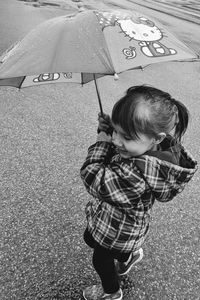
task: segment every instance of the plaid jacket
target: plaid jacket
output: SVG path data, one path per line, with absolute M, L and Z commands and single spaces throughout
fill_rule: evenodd
M 109 249 L 116 249 L 123 252 L 128 252 L 139 249 L 143 243 L 148 230 L 150 219 L 150 212 L 155 199 L 159 201 L 164 202 L 171 200 L 179 193 L 183 190 L 186 184 L 193 176 L 197 168 L 197 164 L 186 150 L 181 145 L 179 149 L 180 165 L 170 162 L 170 156 L 173 160 L 173 155 L 177 152 L 165 138 L 161 151 L 149 153 L 136 158 L 126 159 L 121 157 L 116 151 L 115 146 L 107 142 L 99 142 L 89 147 L 87 157 L 81 169 L 81 177 L 87 190 L 93 197 L 86 207 L 87 226 L 94 239 L 101 245 Z

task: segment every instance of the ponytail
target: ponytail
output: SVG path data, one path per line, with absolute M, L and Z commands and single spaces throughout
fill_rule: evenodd
M 172 99 L 174 104 L 175 104 L 178 110 L 178 118 L 175 130 L 175 138 L 179 141 L 181 141 L 181 139 L 184 134 L 185 133 L 188 126 L 189 116 L 189 112 L 185 105 L 177 100 L 173 99 Z

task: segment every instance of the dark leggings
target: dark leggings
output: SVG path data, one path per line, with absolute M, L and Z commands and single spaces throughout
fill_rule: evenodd
M 120 251 L 114 250 L 110 250 L 103 247 L 97 243 L 87 229 L 86 229 L 84 233 L 84 240 L 88 246 L 94 249 L 93 256 L 93 265 L 101 280 L 103 288 L 105 293 L 111 294 L 117 292 L 119 289 L 119 279 L 115 266 L 114 259 L 116 259 L 121 262 L 123 262 L 127 261 L 130 254 L 131 253 L 121 253 Z

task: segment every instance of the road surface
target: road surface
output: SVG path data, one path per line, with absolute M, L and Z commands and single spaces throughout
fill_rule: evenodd
M 20 92 L 14 88 L 4 87 L 0 88 L 0 172 L 1 268 L 1 300 L 48 300 L 59 299 L 76 300 L 81 299 L 81 289 L 87 285 L 99 281 L 91 265 L 91 251 L 83 244 L 82 235 L 85 224 L 84 208 L 89 198 L 80 180 L 79 169 L 85 156 L 87 148 L 95 139 L 98 107 L 94 84 L 92 82 L 82 87 L 78 86 L 52 85 L 25 89 Z M 125 288 L 125 300 L 148 300 L 199 300 L 200 291 L 199 272 L 200 267 L 199 254 L 200 221 L 199 182 L 198 172 L 187 189 L 173 201 L 164 205 L 156 203 L 153 212 L 152 229 L 144 247 L 145 257 L 140 263 L 129 276 L 130 285 Z M 99 82 L 104 111 L 110 113 L 114 103 L 130 85 L 147 83 L 167 91 L 187 105 L 191 113 L 190 125 L 184 140 L 185 145 L 195 157 L 199 159 L 200 142 L 199 137 L 200 109 L 200 91 L 199 87 L 200 77 L 200 62 L 193 63 L 170 63 L 163 66 L 157 65 L 147 68 L 143 71 L 127 72 L 120 76 L 120 80 L 116 82 L 111 78 L 102 78 Z M 43 7 L 34 7 L 15 0 L 0 0 L 0 27 L 1 51 L 20 38 L 33 27 L 47 18 L 66 13 L 57 8 Z M 198 49 L 197 25 L 137 6 L 137 8 L 161 20 L 187 42 Z M 86 9 L 91 7 L 92 1 L 82 1 Z M 110 4 L 99 1 L 94 4 L 98 7 Z M 127 5 L 127 1 L 120 1 L 120 5 Z

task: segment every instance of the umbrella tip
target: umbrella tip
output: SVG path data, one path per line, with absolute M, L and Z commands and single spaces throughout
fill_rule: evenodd
M 114 75 L 114 80 L 119 80 L 119 77 L 116 72 Z

